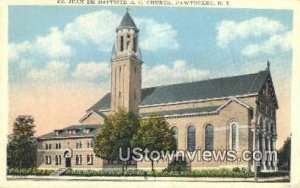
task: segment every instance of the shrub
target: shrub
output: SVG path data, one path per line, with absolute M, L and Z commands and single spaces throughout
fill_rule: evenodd
M 189 169 L 187 162 L 187 161 L 181 158 L 178 159 L 180 160 L 174 160 L 168 165 L 169 166 L 162 171 L 166 171 L 168 172 L 172 171 L 179 172 L 179 174 L 184 171 L 188 171 Z
M 61 175 L 78 176 L 113 176 L 117 177 L 124 176 L 137 176 L 148 177 L 146 176 L 155 177 L 230 177 L 245 178 L 254 177 L 254 173 L 246 169 L 238 169 L 240 170 L 235 169 L 229 170 L 231 169 L 216 169 L 194 170 L 186 170 L 182 171 L 174 170 L 173 171 L 169 169 L 167 170 L 159 171 L 153 170 L 155 171 L 148 171 L 136 169 L 128 169 L 123 172 L 122 169 L 115 169 L 93 170 L 75 170 L 69 169 Z M 47 170 L 34 168 L 30 169 L 23 169 L 19 170 L 14 168 L 9 168 L 11 169 L 7 169 L 7 174 L 10 175 L 50 175 L 54 170 Z M 285 172 L 278 172 L 276 173 L 260 173 L 259 176 L 263 177 L 278 176 L 289 175 Z M 177 167 L 173 169 L 178 169 Z
M 275 172 L 259 172 L 258 175 L 260 177 L 272 177 L 285 176 L 289 176 L 289 171 L 279 171 Z
M 28 168 L 24 169 L 24 168 L 19 170 L 18 168 L 10 168 L 8 169 L 7 170 L 7 175 L 20 175 L 24 176 L 31 175 L 50 175 L 54 170 L 41 169 L 33 168 Z

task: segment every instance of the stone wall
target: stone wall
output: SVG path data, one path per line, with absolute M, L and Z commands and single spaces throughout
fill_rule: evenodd
M 96 157 L 90 144 L 89 148 L 88 146 L 88 142 L 91 143 L 92 139 L 92 138 L 76 138 L 70 139 L 59 139 L 47 140 L 39 141 L 38 144 L 38 167 L 41 168 L 61 168 L 66 167 L 66 160 L 67 160 L 64 156 L 65 152 L 70 149 L 72 154 L 71 159 L 71 167 L 74 168 L 101 168 L 103 164 L 103 160 L 97 157 Z M 81 164 L 76 164 L 76 155 L 80 155 L 82 156 L 82 160 Z M 87 159 L 87 155 L 93 155 L 93 163 L 89 164 L 88 165 Z M 61 157 L 61 164 L 56 164 L 55 157 L 60 155 Z M 46 164 L 46 155 L 51 157 L 51 162 L 50 164 Z M 81 142 L 82 146 L 81 148 L 76 148 L 76 143 L 78 143 Z M 51 149 L 46 149 L 45 145 L 47 144 L 51 144 Z M 61 149 L 56 149 L 56 144 L 57 144 L 60 143 L 61 145 Z

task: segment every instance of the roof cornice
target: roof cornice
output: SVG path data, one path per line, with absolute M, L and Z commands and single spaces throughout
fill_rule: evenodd
M 163 103 L 147 105 L 139 105 L 140 108 L 154 107 L 161 106 L 175 105 L 180 104 L 185 104 L 199 102 L 212 101 L 217 100 L 221 100 L 235 98 L 240 98 L 253 97 L 258 95 L 258 93 L 251 93 L 253 94 L 239 95 L 232 97 L 234 96 L 213 98 L 204 99 L 192 100 L 176 102 Z M 105 110 L 107 110 L 106 108 Z
M 42 138 L 40 137 L 36 139 L 38 140 L 57 140 L 66 139 L 70 139 L 85 138 L 92 138 L 94 137 L 94 133 L 93 135 L 76 136 L 72 136 L 66 137 L 58 136 L 47 138 Z
M 166 119 L 173 118 L 189 117 L 198 116 L 213 115 L 218 114 L 218 113 L 232 102 L 235 102 L 239 104 L 249 110 L 253 110 L 253 108 L 245 103 L 241 101 L 234 97 L 231 97 L 228 101 L 217 109 L 213 111 L 209 112 L 192 113 L 179 114 L 167 115 L 163 115 L 163 117 L 168 118 Z M 139 119 L 146 119 L 150 117 L 146 116 L 148 117 L 143 117 Z

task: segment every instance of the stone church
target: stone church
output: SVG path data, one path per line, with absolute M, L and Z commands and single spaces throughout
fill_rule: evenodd
M 139 30 L 127 10 L 120 24 L 116 29 L 116 41 L 112 51 L 111 62 L 111 91 L 88 109 L 78 124 L 59 129 L 38 138 L 38 168 L 62 168 L 66 167 L 88 169 L 92 168 L 98 169 L 115 167 L 119 164 L 109 163 L 95 156 L 93 149 L 93 139 L 103 123 L 106 117 L 122 109 L 133 112 L 140 118 L 147 118 L 154 113 L 165 117 L 170 126 L 174 131 L 178 149 L 193 151 L 197 149 L 212 151 L 213 150 L 235 150 L 240 157 L 243 150 L 256 151 L 275 151 L 277 135 L 276 126 L 276 112 L 278 105 L 269 67 L 265 70 L 250 74 L 169 85 L 146 88 L 142 88 L 142 67 L 143 63 L 139 46 Z M 191 169 L 244 167 L 248 169 L 253 169 L 253 161 L 240 161 L 190 161 Z M 259 169 L 263 171 L 277 170 L 277 165 L 275 161 L 268 160 L 259 162 Z M 142 169 L 152 168 L 149 162 L 138 162 L 134 167 Z M 159 161 L 155 165 L 156 170 L 167 167 L 167 162 Z

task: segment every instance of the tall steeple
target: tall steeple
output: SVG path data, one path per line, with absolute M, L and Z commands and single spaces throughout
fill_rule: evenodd
M 127 8 L 125 15 L 124 15 L 122 19 L 120 24 L 116 30 L 116 42 L 113 48 L 111 60 L 112 60 L 111 97 L 111 110 L 114 112 L 118 112 L 119 110 L 123 110 L 127 112 L 132 112 L 136 114 L 138 113 L 138 107 L 141 101 L 141 80 L 142 62 L 139 49 L 138 39 L 138 35 L 139 31 Z

